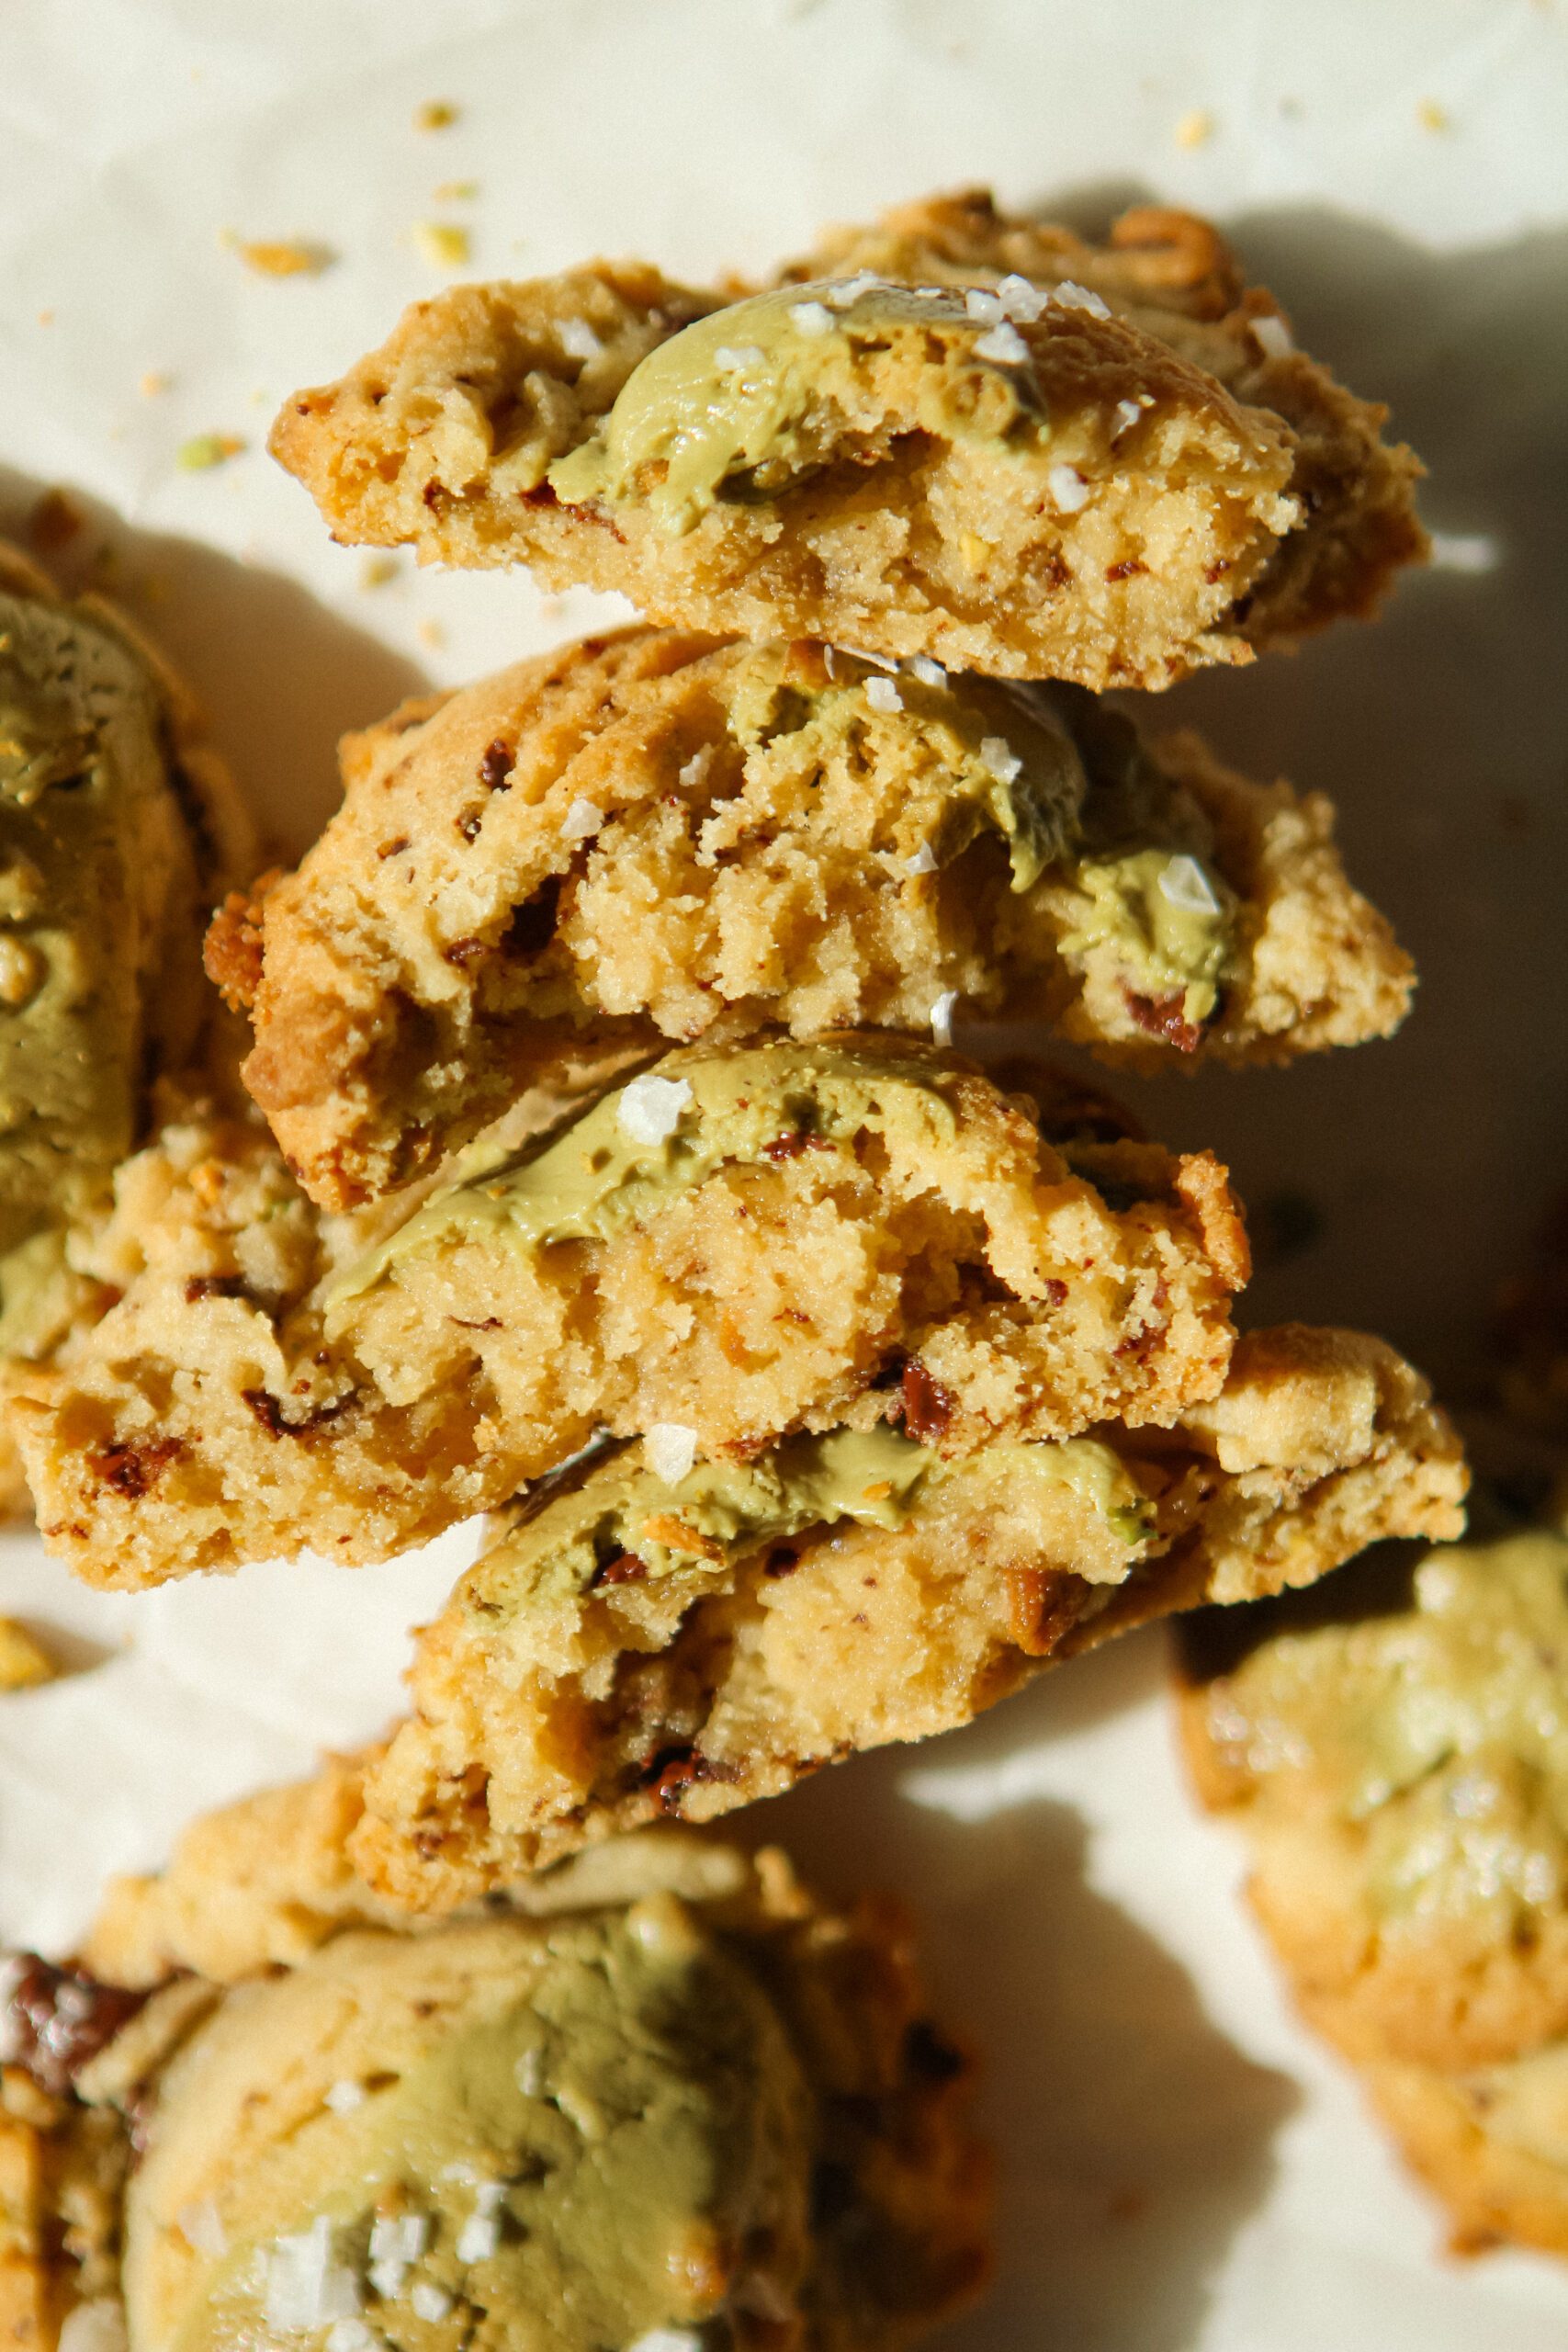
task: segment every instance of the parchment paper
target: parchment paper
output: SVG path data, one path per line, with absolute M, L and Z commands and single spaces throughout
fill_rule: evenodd
M 474 274 L 532 274 L 607 249 L 696 275 L 796 249 L 822 221 L 970 178 L 1090 217 L 1139 192 L 1216 211 L 1319 349 L 1359 389 L 1384 396 L 1432 469 L 1426 508 L 1456 565 L 1404 587 L 1384 623 L 1182 689 L 1163 709 L 1201 718 L 1230 756 L 1336 795 L 1352 872 L 1396 921 L 1424 971 L 1417 1012 L 1397 1043 L 1280 1074 L 1141 1088 L 1138 1100 L 1170 1140 L 1218 1148 L 1251 1200 L 1304 1192 L 1324 1216 L 1316 1241 L 1258 1276 L 1247 1317 L 1357 1320 L 1382 1329 L 1463 1396 L 1496 1284 L 1568 1164 L 1563 1076 L 1565 290 L 1568 47 L 1562 7 L 1517 0 L 1061 6 L 1061 0 L 581 0 L 531 6 L 400 0 L 15 0 L 0 13 L 0 526 L 22 525 L 41 490 L 66 485 L 89 520 L 51 560 L 68 576 L 107 553 L 117 587 L 188 670 L 236 766 L 284 842 L 298 846 L 333 804 L 333 741 L 427 678 L 454 683 L 591 625 L 604 602 L 541 599 L 524 579 L 398 574 L 376 588 L 260 448 L 275 404 L 381 339 L 402 303 L 441 282 L 412 238 L 418 222 L 468 222 Z M 1568 2346 L 1568 2269 L 1517 2254 L 1458 2267 L 1440 2256 L 1440 2222 L 1363 2118 L 1353 2084 L 1292 2022 L 1236 1897 L 1237 1844 L 1195 1815 L 1174 1764 L 1156 1633 L 1079 1664 L 942 1744 L 861 1759 L 773 1807 L 769 1825 L 830 1883 L 891 1883 L 918 1905 L 944 2001 L 984 2044 L 1003 2187 L 1004 2268 L 988 2310 L 951 2332 L 953 2352 L 1444 2352 Z M 0 1604 L 45 1626 L 81 1668 L 50 1689 L 0 1700 L 0 1935 L 65 1948 L 107 1870 L 153 1864 L 187 1815 L 372 1731 L 393 1709 L 409 1623 L 435 1605 L 472 1542 L 463 1531 L 422 1557 L 355 1574 L 298 1562 L 133 1599 L 78 1590 L 25 1533 L 0 1541 Z M 339 257 L 321 274 L 273 280 L 248 268 L 224 235 L 320 241 Z M 207 432 L 248 444 L 211 471 L 182 471 L 175 453 Z M 413 128 L 428 100 L 458 109 L 444 130 Z

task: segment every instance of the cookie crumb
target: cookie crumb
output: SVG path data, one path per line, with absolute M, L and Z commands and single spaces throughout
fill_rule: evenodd
M 199 471 L 210 469 L 220 466 L 243 451 L 247 445 L 242 436 L 221 433 L 206 433 L 192 436 L 181 445 L 175 455 L 176 465 L 183 470 Z
M 173 379 L 169 374 L 163 371 L 149 369 L 142 374 L 139 381 L 138 390 L 142 398 L 155 398 L 168 391 L 172 388 Z
M 230 241 L 244 264 L 260 275 L 277 277 L 321 274 L 337 259 L 335 253 L 323 243 L 301 240 L 265 240 L 247 241 L 235 238 Z
M 416 108 L 412 119 L 414 130 L 421 132 L 432 132 L 451 127 L 458 119 L 459 109 L 453 102 L 442 100 L 426 100 Z
M 1426 131 L 1439 135 L 1449 132 L 1453 129 L 1452 118 L 1448 108 L 1436 99 L 1428 97 L 1421 100 L 1416 107 L 1416 119 L 1419 125 Z
M 471 250 L 469 233 L 466 227 L 457 224 L 424 221 L 415 224 L 412 232 L 412 242 L 421 257 L 433 266 L 446 269 L 461 268 L 468 263 Z
M 421 643 L 430 650 L 440 650 L 446 643 L 446 631 L 442 624 L 432 618 L 425 618 L 417 624 L 416 634 Z
M 25 1626 L 10 1617 L 0 1617 L 0 1691 L 10 1691 L 40 1686 L 57 1678 L 59 1669 L 53 1659 Z
M 1195 150 L 1204 145 L 1214 136 L 1216 127 L 1214 116 L 1208 109 L 1195 108 L 1183 115 L 1175 126 L 1174 134 L 1175 143 L 1183 150 Z
M 359 568 L 358 583 L 363 590 L 373 590 L 386 585 L 398 576 L 400 566 L 395 556 L 384 552 L 366 556 Z
M 438 203 L 476 201 L 480 194 L 480 184 L 474 180 L 453 180 L 440 183 L 433 191 L 433 200 Z

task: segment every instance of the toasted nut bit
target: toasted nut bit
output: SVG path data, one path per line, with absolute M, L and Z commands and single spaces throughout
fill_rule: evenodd
M 337 256 L 324 244 L 309 241 L 236 241 L 235 249 L 243 262 L 259 274 L 278 277 L 319 274 L 331 266 Z
M 20 1009 L 35 995 L 44 975 L 44 962 L 38 950 L 26 942 L 0 933 L 0 1003 L 11 1010 Z
M 59 1669 L 45 1649 L 25 1627 L 9 1617 L 0 1617 L 0 1691 L 10 1691 L 39 1686 L 56 1678 Z
M 226 434 L 209 433 L 194 436 L 185 442 L 176 453 L 176 463 L 184 470 L 207 470 L 220 466 L 243 450 L 246 445 L 242 437 Z
M 415 224 L 412 233 L 414 244 L 422 258 L 434 266 L 441 268 L 458 268 L 467 265 L 470 257 L 470 239 L 467 228 L 457 224 L 424 221 Z

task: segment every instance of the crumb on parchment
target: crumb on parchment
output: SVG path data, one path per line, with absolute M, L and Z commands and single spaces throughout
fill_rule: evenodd
M 337 257 L 332 247 L 313 240 L 244 240 L 226 232 L 221 242 L 235 251 L 247 266 L 260 275 L 279 278 L 306 275 L 318 275 L 332 266 Z
M 0 1693 L 39 1686 L 57 1678 L 59 1668 L 39 1642 L 25 1626 L 12 1618 L 0 1616 Z
M 458 119 L 459 109 L 454 103 L 445 100 L 427 100 L 415 108 L 412 126 L 420 132 L 432 132 L 451 127 Z
M 470 258 L 470 239 L 468 230 L 460 224 L 422 221 L 414 224 L 411 235 L 415 248 L 424 261 L 435 267 L 449 269 L 464 267 Z
M 244 450 L 246 444 L 243 438 L 235 435 L 210 432 L 191 436 L 181 445 L 176 453 L 175 462 L 182 470 L 201 471 L 217 468 Z
M 1214 135 L 1216 127 L 1214 116 L 1208 109 L 1193 108 L 1185 113 L 1176 124 L 1173 135 L 1177 145 L 1184 150 L 1194 150 L 1206 144 Z

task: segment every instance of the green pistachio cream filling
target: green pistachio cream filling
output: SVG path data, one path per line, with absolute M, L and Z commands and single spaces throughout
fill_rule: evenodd
M 65 1226 L 100 1203 L 114 1166 L 134 1144 L 149 1048 L 185 1040 L 194 1022 L 201 903 L 193 852 L 172 787 L 161 696 L 145 665 L 106 620 L 33 595 L 0 594 L 0 1348 L 24 1353 L 47 1333 L 62 1272 L 60 1237 Z M 190 938 L 189 986 L 162 975 L 166 945 L 178 934 Z
M 799 2062 L 761 1985 L 695 1915 L 666 1895 L 620 1913 L 536 1930 L 497 1920 L 425 1937 L 360 1937 L 295 1974 L 243 1988 L 175 2063 L 164 2086 L 146 2175 L 132 2197 L 127 2295 L 137 2352 L 218 2352 L 283 2343 L 342 2352 L 454 2352 L 476 2343 L 533 2352 L 603 2352 L 697 2325 L 723 2331 L 732 2296 L 792 2300 L 804 2269 L 814 2112 Z M 246 2112 L 268 2098 L 289 2103 L 288 2063 L 343 2067 L 321 2103 L 263 2138 Z M 208 2191 L 179 2221 L 192 2245 L 175 2272 L 147 2205 L 176 2179 Z M 242 2171 L 221 2144 L 226 2128 L 246 2152 Z
M 862 278 L 797 285 L 761 294 L 710 313 L 658 345 L 636 367 L 595 435 L 548 468 L 547 483 L 564 503 L 642 501 L 666 530 L 677 536 L 694 528 L 719 498 L 772 497 L 831 462 L 882 447 L 889 433 L 885 398 L 874 388 L 874 374 L 894 370 L 899 385 L 899 427 L 1023 452 L 1040 449 L 1050 432 L 1026 345 L 1015 330 L 971 316 L 962 295 Z
M 569 1603 L 592 1589 L 632 1577 L 710 1581 L 758 1552 L 806 1532 L 849 1522 L 897 1532 L 906 1528 L 942 1488 L 978 1510 L 1003 1490 L 1015 1505 L 1032 1487 L 1067 1488 L 1110 1529 L 1124 1556 L 1108 1577 L 1087 1563 L 1081 1571 L 1089 1581 L 1121 1581 L 1147 1546 L 1154 1529 L 1150 1505 L 1113 1449 L 1095 1439 L 996 1443 L 971 1456 L 951 1462 L 884 1422 L 863 1431 L 846 1429 L 788 1438 L 750 1463 L 706 1461 L 671 1479 L 647 1466 L 647 1453 L 687 1435 L 675 1428 L 654 1432 L 643 1446 L 620 1448 L 564 1492 L 551 1483 L 523 1507 L 509 1534 L 472 1571 L 466 1586 L 471 1601 L 488 1614 Z
M 1385 1920 L 1492 1917 L 1505 1942 L 1533 1910 L 1568 1901 L 1568 1712 L 1563 1708 L 1562 1660 L 1568 1656 L 1568 1540 L 1535 1531 L 1487 1546 L 1450 1546 L 1429 1555 L 1416 1573 L 1413 1611 L 1276 1639 L 1252 1656 L 1231 1679 L 1237 1718 L 1247 1724 L 1248 1754 L 1258 1775 L 1308 1773 L 1335 1815 L 1364 1830 L 1367 1896 Z
M 955 1081 L 940 1066 L 899 1054 L 786 1042 L 682 1061 L 675 1075 L 645 1074 L 607 1094 L 565 1127 L 505 1158 L 482 1143 L 465 1154 L 457 1182 L 430 1198 L 403 1226 L 346 1270 L 327 1295 L 328 1331 L 334 1336 L 344 1328 L 355 1303 L 412 1257 L 484 1237 L 529 1253 L 569 1240 L 610 1238 L 727 1165 L 787 1158 L 810 1144 L 846 1143 L 870 1123 L 914 1154 L 931 1155 L 951 1145 L 958 1128 L 949 1092 Z

